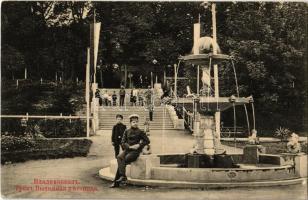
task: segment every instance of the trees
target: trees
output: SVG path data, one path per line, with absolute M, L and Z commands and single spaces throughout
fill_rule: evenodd
M 57 2 L 3 2 L 1 15 L 2 19 L 2 77 L 12 78 L 12 73 L 21 69 L 26 66 L 31 77 L 54 79 L 56 72 L 67 79 L 84 78 L 86 58 L 86 49 L 89 45 L 89 23 L 93 21 L 94 9 L 96 13 L 96 20 L 102 23 L 98 60 L 102 60 L 102 65 L 107 66 L 109 72 L 114 64 L 136 66 L 146 73 L 155 58 L 161 68 L 177 63 L 178 56 L 190 53 L 193 42 L 193 23 L 198 22 L 200 12 L 202 27 L 202 36 L 211 36 L 211 13 L 200 6 L 200 2 Z M 279 123 L 280 119 L 286 120 L 281 122 L 295 128 L 300 126 L 303 116 L 304 99 L 307 99 L 305 72 L 306 26 L 304 18 L 307 14 L 305 3 L 296 3 L 251 2 L 246 3 L 218 2 L 217 7 L 217 20 L 218 42 L 224 53 L 233 55 L 238 75 L 241 95 L 247 96 L 252 94 L 256 101 L 257 113 L 261 113 L 259 123 Z M 231 65 L 220 66 L 220 90 L 222 95 L 230 95 L 236 91 L 229 85 L 234 83 Z M 261 120 L 266 113 L 271 113 L 271 120 Z M 192 72 L 186 68 L 183 72 L 187 76 L 192 76 Z M 294 116 L 294 122 L 290 122 L 284 115 Z
M 85 50 L 89 40 L 87 36 L 89 32 L 87 25 L 87 15 L 85 10 L 90 9 L 89 3 L 83 2 L 3 2 L 1 17 L 2 17 L 2 47 L 6 47 L 2 52 L 2 66 L 10 74 L 15 70 L 26 66 L 30 75 L 30 78 L 37 79 L 41 77 L 45 79 L 54 79 L 56 71 L 64 79 L 75 79 L 76 75 L 81 80 L 83 77 L 85 58 Z M 22 78 L 19 75 L 14 78 Z M 9 59 L 13 57 L 17 59 Z
M 221 29 L 219 33 L 223 39 L 220 43 L 225 51 L 234 56 L 239 78 L 241 84 L 248 86 L 242 88 L 242 94 L 248 95 L 253 94 L 257 105 L 258 121 L 261 126 L 278 126 L 282 124 L 293 129 L 301 129 L 304 114 L 303 112 L 304 102 L 307 97 L 305 89 L 305 75 L 304 71 L 305 67 L 304 59 L 305 49 L 305 21 L 300 19 L 306 15 L 305 5 L 300 3 L 262 3 L 229 3 L 222 6 L 224 18 L 225 28 Z

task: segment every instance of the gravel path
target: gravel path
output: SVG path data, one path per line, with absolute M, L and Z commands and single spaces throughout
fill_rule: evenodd
M 21 163 L 2 165 L 1 170 L 1 188 L 2 198 L 70 198 L 113 199 L 207 199 L 211 200 L 222 199 L 243 199 L 247 200 L 266 199 L 277 199 L 282 200 L 297 199 L 307 199 L 307 185 L 302 185 L 282 187 L 260 188 L 245 188 L 218 190 L 175 189 L 172 190 L 164 188 L 151 188 L 128 186 L 117 189 L 109 189 L 110 182 L 102 180 L 98 176 L 98 172 L 101 168 L 109 165 L 109 160 L 113 158 L 113 150 L 110 143 L 111 131 L 100 131 L 97 136 L 92 136 L 93 143 L 88 156 L 84 157 L 45 160 L 29 161 Z M 193 143 L 193 137 L 189 134 L 185 132 L 173 131 L 166 131 L 163 133 L 160 131 L 152 131 L 150 137 L 152 145 L 153 153 L 173 153 L 188 152 Z M 66 191 L 38 191 L 33 183 L 34 179 L 76 180 L 81 184 L 75 185 L 65 185 Z M 231 147 L 226 147 L 227 153 L 236 153 L 242 151 L 239 149 L 235 149 Z M 79 191 L 67 191 L 70 186 L 74 186 Z M 21 192 L 17 191 L 17 186 L 25 186 Z M 50 187 L 53 185 L 42 185 L 41 183 L 40 187 L 46 186 Z M 33 191 L 29 191 L 32 187 Z

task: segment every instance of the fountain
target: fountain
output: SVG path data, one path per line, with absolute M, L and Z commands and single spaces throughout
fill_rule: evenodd
M 200 66 L 204 77 L 210 73 L 213 64 L 214 75 L 215 95 L 199 95 L 199 91 L 196 95 L 191 95 L 181 98 L 175 96 L 171 103 L 175 106 L 180 105 L 186 108 L 190 108 L 193 113 L 193 130 L 195 138 L 195 145 L 190 153 L 182 154 L 163 154 L 141 155 L 138 160 L 127 167 L 128 184 L 177 188 L 207 188 L 246 187 L 285 185 L 304 183 L 307 178 L 307 155 L 303 153 L 277 154 L 266 154 L 263 147 L 254 143 L 245 146 L 242 154 L 230 154 L 220 147 L 220 112 L 239 105 L 246 105 L 253 104 L 253 97 L 240 97 L 237 91 L 237 96 L 225 97 L 220 97 L 219 94 L 217 64 L 226 61 L 232 61 L 231 57 L 227 55 L 217 53 L 217 46 L 215 36 L 212 44 L 213 52 L 209 53 L 200 52 L 199 46 L 197 44 L 200 38 L 200 24 L 194 24 L 194 46 L 192 55 L 182 56 L 179 58 L 180 62 L 191 64 L 193 66 Z M 104 168 L 99 171 L 100 177 L 107 180 L 113 180 L 115 174 L 117 169 L 117 164 L 116 160 L 112 160 L 109 167 Z M 253 124 L 253 135 L 256 136 L 255 121 Z M 208 85 L 207 80 L 202 78 L 203 84 Z M 214 27 L 213 37 L 217 34 Z M 255 137 L 250 140 L 255 142 Z

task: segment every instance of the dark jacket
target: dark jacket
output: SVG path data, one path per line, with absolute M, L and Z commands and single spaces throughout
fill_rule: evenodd
M 113 93 L 112 98 L 114 101 L 117 99 L 117 95 L 115 94 L 114 95 Z
M 121 143 L 124 132 L 126 129 L 126 125 L 125 125 L 121 123 L 114 125 L 112 131 L 112 142 L 117 145 L 120 145 Z
M 125 93 L 125 89 L 120 89 L 119 94 L 121 96 L 125 96 L 126 92 Z
M 98 91 L 95 92 L 95 97 L 97 98 L 101 98 L 99 89 Z
M 132 128 L 128 129 L 124 132 L 121 144 L 123 149 L 125 150 L 129 150 L 129 146 L 137 144 L 140 144 L 140 147 L 136 150 L 139 151 L 140 153 L 144 146 L 148 145 L 150 142 L 149 138 L 147 137 L 146 133 L 138 128 Z

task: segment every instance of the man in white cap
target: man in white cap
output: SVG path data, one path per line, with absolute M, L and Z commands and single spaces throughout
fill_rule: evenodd
M 126 181 L 127 179 L 125 171 L 126 169 L 126 165 L 132 162 L 136 161 L 142 151 L 143 148 L 150 143 L 150 141 L 145 132 L 141 130 L 138 127 L 139 117 L 137 114 L 133 114 L 129 116 L 131 128 L 127 129 L 124 133 L 122 138 L 121 145 L 124 150 L 122 153 L 117 156 L 118 167 L 116 175 L 113 183 L 110 187 L 114 188 L 120 186 L 120 183 Z

